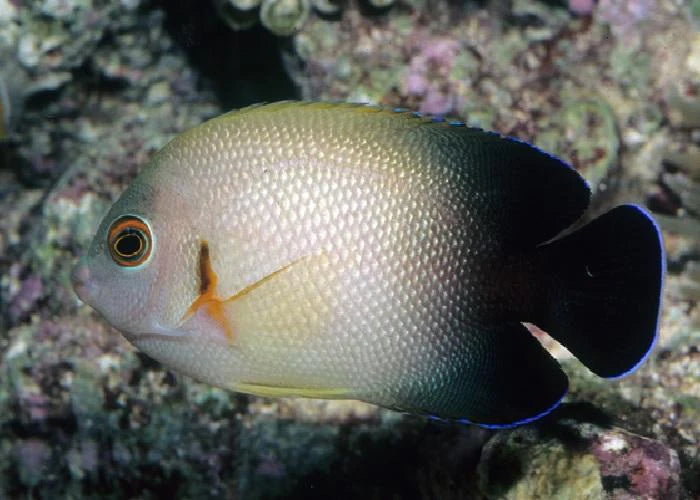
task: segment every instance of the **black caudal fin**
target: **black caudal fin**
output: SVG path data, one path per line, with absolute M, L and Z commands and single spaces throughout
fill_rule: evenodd
M 665 260 L 660 232 L 650 215 L 638 206 L 622 205 L 613 209 L 576 232 L 542 247 L 545 265 L 553 271 L 553 286 L 549 293 L 548 311 L 536 323 L 567 348 L 592 371 L 600 376 L 610 378 L 622 377 L 637 368 L 650 353 L 657 335 Z

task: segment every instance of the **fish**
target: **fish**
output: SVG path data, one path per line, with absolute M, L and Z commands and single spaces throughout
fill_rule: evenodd
M 491 428 L 505 428 L 532 422 L 554 410 L 567 393 L 568 379 L 558 363 L 524 324 L 533 324 L 558 341 L 596 375 L 614 380 L 633 371 L 648 357 L 657 338 L 665 262 L 661 233 L 650 214 L 638 205 L 622 204 L 575 230 L 571 230 L 587 210 L 592 194 L 584 178 L 565 162 L 529 144 L 495 133 L 403 110 L 356 104 L 287 101 L 256 105 L 227 113 L 181 133 L 159 151 L 108 211 L 86 253 L 72 271 L 75 293 L 139 349 L 172 370 L 214 386 L 258 396 L 357 399 L 399 411 Z

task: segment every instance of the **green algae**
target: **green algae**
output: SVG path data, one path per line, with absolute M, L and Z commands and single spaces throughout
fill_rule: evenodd
M 565 103 L 560 112 L 555 115 L 549 128 L 541 132 L 536 139 L 536 144 L 546 150 L 554 152 L 572 162 L 575 167 L 586 179 L 594 191 L 608 176 L 612 167 L 617 164 L 620 145 L 617 123 L 611 107 L 601 99 L 588 98 Z

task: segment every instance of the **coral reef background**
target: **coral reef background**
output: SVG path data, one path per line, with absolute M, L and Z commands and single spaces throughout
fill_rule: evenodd
M 697 498 L 700 494 L 700 352 L 700 2 L 696 0 L 394 0 L 351 1 L 323 0 L 203 1 L 129 0 L 0 0 L 0 279 L 0 498 L 261 498 L 301 496 L 308 498 L 529 498 L 534 497 L 621 498 Z M 572 379 L 572 390 L 561 410 L 535 425 L 496 433 L 472 427 L 449 425 L 353 402 L 253 398 L 211 388 L 170 372 L 137 351 L 76 298 L 70 287 L 69 270 L 88 244 L 103 214 L 152 154 L 178 132 L 229 109 L 255 102 L 297 98 L 370 102 L 450 116 L 527 140 L 568 160 L 587 177 L 596 191 L 592 216 L 622 201 L 639 202 L 653 211 L 664 233 L 668 262 L 660 340 L 651 358 L 633 375 L 615 383 L 597 380 L 559 347 L 543 337 Z

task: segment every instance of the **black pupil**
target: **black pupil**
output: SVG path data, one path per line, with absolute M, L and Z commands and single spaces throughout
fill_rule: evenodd
M 121 257 L 128 258 L 138 257 L 143 248 L 142 236 L 138 232 L 126 231 L 121 235 L 120 235 L 115 243 L 115 250 Z

